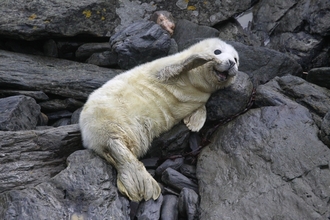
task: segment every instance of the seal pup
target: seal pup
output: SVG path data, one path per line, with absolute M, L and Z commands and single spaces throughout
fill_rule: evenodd
M 206 111 L 205 104 L 212 93 L 232 84 L 238 71 L 239 59 L 238 54 L 232 46 L 217 38 L 209 38 L 201 41 L 179 53 L 143 64 L 114 77 L 90 95 L 82 110 L 79 121 L 84 146 L 93 150 L 117 169 L 117 186 L 120 192 L 133 201 L 156 199 L 160 196 L 161 190 L 158 184 L 138 159 L 146 153 L 153 139 L 171 128 L 182 120 L 191 131 L 200 131 L 206 119 Z

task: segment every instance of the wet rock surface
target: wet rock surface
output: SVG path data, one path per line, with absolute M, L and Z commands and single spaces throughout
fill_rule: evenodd
M 293 0 L 289 1 L 207 1 L 202 2 L 177 0 L 165 1 L 108 1 L 98 0 L 77 2 L 16 0 L 0 2 L 0 123 L 0 219 L 215 219 L 329 219 L 330 179 L 330 130 L 329 51 L 330 6 L 328 1 Z M 135 203 L 120 195 L 116 186 L 116 170 L 91 151 L 83 149 L 78 124 L 80 111 L 89 94 L 110 79 L 127 69 L 148 61 L 180 51 L 206 37 L 221 37 L 234 46 L 240 55 L 239 75 L 235 84 L 212 95 L 207 105 L 208 115 L 207 122 L 199 133 L 190 132 L 182 122 L 153 141 L 151 148 L 142 160 L 147 169 L 161 185 L 162 193 L 160 199 Z M 173 36 L 164 29 L 164 24 L 151 22 L 149 17 L 158 10 L 166 10 L 173 14 L 175 26 Z M 245 11 L 252 14 L 252 20 L 243 28 L 236 19 Z M 120 51 L 117 45 L 127 45 Z

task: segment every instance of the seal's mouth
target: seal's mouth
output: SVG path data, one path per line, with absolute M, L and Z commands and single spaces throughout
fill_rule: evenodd
M 214 72 L 217 77 L 217 78 L 219 82 L 226 81 L 228 79 L 229 75 L 229 71 L 222 71 L 222 72 L 214 68 Z

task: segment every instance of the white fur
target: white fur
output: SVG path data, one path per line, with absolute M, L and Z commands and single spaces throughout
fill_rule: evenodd
M 185 51 L 144 64 L 123 73 L 110 80 L 90 95 L 81 113 L 79 122 L 85 147 L 92 149 L 112 164 L 118 171 L 117 185 L 120 191 L 134 201 L 147 200 L 151 198 L 157 199 L 160 193 L 160 188 L 157 183 L 146 170 L 142 163 L 136 159 L 146 153 L 153 139 L 171 128 L 183 119 L 190 130 L 197 131 L 202 127 L 206 119 L 206 113 L 205 104 L 212 92 L 229 85 L 234 81 L 238 66 L 238 55 L 235 49 L 231 46 L 216 38 L 212 38 L 200 42 L 192 46 Z M 217 75 L 214 71 L 227 71 L 229 76 L 225 80 Z M 213 54 L 216 49 L 223 51 L 218 55 Z M 237 63 L 229 69 L 230 61 Z

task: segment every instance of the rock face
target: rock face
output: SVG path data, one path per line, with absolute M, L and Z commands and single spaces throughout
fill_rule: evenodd
M 0 219 L 167 219 L 330 219 L 330 213 L 330 95 L 329 84 L 330 46 L 329 42 L 330 18 L 329 1 L 319 0 L 260 1 L 250 0 L 228 1 L 201 1 L 171 0 L 167 1 L 95 0 L 73 2 L 54 0 L 44 1 L 4 0 L 0 4 Z M 234 46 L 240 57 L 239 73 L 235 84 L 212 95 L 207 104 L 207 122 L 199 133 L 190 132 L 182 122 L 154 140 L 148 154 L 141 160 L 149 172 L 161 184 L 162 194 L 156 201 L 131 202 L 117 192 L 116 171 L 107 163 L 92 152 L 83 149 L 78 124 L 79 116 L 82 106 L 90 93 L 125 69 L 180 51 L 202 39 L 211 37 L 221 37 Z M 174 16 L 175 30 L 171 36 L 157 24 L 150 21 L 150 15 L 159 10 L 166 10 Z M 252 19 L 244 28 L 239 24 L 242 12 L 247 13 Z
M 330 173 L 329 169 L 330 151 L 317 137 L 318 129 L 307 109 L 299 105 L 289 105 L 287 106 L 280 106 L 264 107 L 252 110 L 219 129 L 215 135 L 211 145 L 205 149 L 199 157 L 197 172 L 201 195 L 201 219 L 224 219 L 230 215 L 230 219 L 323 219 L 329 216 L 329 206 L 327 202 L 330 196 L 329 186 L 330 182 Z

